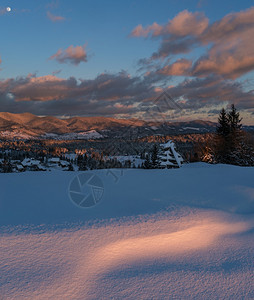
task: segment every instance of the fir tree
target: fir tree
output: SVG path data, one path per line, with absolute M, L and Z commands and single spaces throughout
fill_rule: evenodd
M 11 164 L 9 160 L 8 159 L 4 161 L 2 167 L 4 173 L 9 173 L 13 172 L 13 169 Z
M 229 160 L 230 152 L 230 140 L 229 136 L 230 132 L 230 127 L 228 115 L 223 107 L 218 118 L 218 125 L 216 129 L 215 148 L 215 159 L 216 161 L 221 163 L 225 163 Z
M 145 170 L 146 169 L 150 169 L 151 167 L 151 163 L 149 154 L 146 154 L 144 165 Z
M 242 124 L 241 125 L 242 118 L 240 118 L 240 113 L 238 112 L 237 111 L 234 105 L 232 103 L 231 110 L 227 115 L 228 120 L 229 122 L 230 130 L 231 134 L 232 132 L 234 133 L 240 130 L 241 130 Z
M 242 128 L 241 120 L 239 112 L 237 112 L 235 107 L 234 104 L 231 106 L 231 110 L 228 114 L 228 118 L 230 129 L 229 139 L 230 141 L 230 150 L 231 152 L 236 151 L 242 141 L 243 134 L 242 133 L 241 126 Z
M 225 137 L 230 133 L 230 129 L 229 120 L 225 109 L 223 107 L 219 115 L 218 122 L 219 124 L 216 129 L 217 134 L 221 136 Z
M 155 144 L 152 149 L 151 158 L 151 167 L 153 168 L 157 168 L 159 163 L 158 152 L 159 150 L 156 144 Z
M 214 157 L 216 163 L 223 163 L 239 165 L 244 166 L 249 166 L 254 164 L 254 157 L 253 159 L 254 152 L 253 147 L 250 142 L 248 142 L 246 133 L 242 129 L 240 114 L 237 110 L 233 104 L 230 111 L 227 114 L 224 108 L 221 111 L 218 120 L 219 125 L 218 125 L 216 133 Z
M 87 155 L 85 154 L 86 155 L 82 155 L 78 156 L 78 161 L 77 163 L 80 171 L 84 171 L 87 170 Z

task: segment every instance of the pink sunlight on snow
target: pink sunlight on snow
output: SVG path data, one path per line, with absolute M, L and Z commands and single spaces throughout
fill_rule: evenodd
M 163 294 L 172 289 L 181 294 L 180 290 L 184 285 L 194 284 L 189 293 L 199 295 L 205 288 L 211 295 L 215 292 L 211 285 L 212 281 L 219 281 L 220 271 L 212 273 L 208 271 L 202 274 L 204 280 L 203 285 L 198 288 L 194 286 L 195 276 L 204 268 L 213 262 L 213 255 L 217 256 L 217 260 L 223 260 L 226 252 L 233 249 L 237 252 L 253 243 L 242 245 L 238 242 L 237 235 L 254 227 L 254 221 L 242 221 L 240 217 L 229 221 L 229 215 L 221 213 L 197 211 L 188 216 L 182 217 L 179 221 L 179 216 L 169 219 L 169 214 L 154 216 L 149 220 L 141 221 L 137 223 L 125 222 L 88 229 L 83 228 L 68 231 L 11 235 L 1 236 L 1 275 L 3 282 L 0 291 L 4 299 L 96 299 L 106 299 L 105 295 L 110 291 L 114 295 L 120 296 L 122 292 L 116 290 L 112 284 L 110 274 L 118 272 L 122 274 L 119 279 L 114 279 L 116 285 L 123 286 L 125 280 L 133 280 L 129 273 L 132 268 L 144 269 L 150 266 L 148 282 L 144 285 L 142 276 L 136 276 L 135 285 L 129 287 L 129 291 L 141 291 L 142 299 L 149 299 L 149 295 L 153 294 L 154 283 L 151 281 L 161 279 L 164 286 L 159 285 Z M 239 287 L 233 287 L 237 290 L 242 288 L 246 284 L 243 274 L 237 272 L 232 274 L 232 282 L 228 284 L 232 288 L 235 281 L 239 282 Z M 169 265 L 180 260 L 184 264 L 183 269 L 172 273 Z M 170 279 L 165 286 L 165 270 L 158 273 L 156 266 L 162 264 L 169 267 L 166 272 Z M 196 263 L 196 271 L 191 270 L 188 265 L 193 263 L 193 258 Z M 182 271 L 186 272 L 185 277 L 181 275 Z M 250 286 L 254 287 L 254 280 Z M 146 286 L 149 282 L 151 288 Z M 228 287 L 225 286 L 225 294 Z

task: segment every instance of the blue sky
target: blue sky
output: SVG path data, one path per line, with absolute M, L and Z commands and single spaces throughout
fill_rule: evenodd
M 168 89 L 176 101 L 181 99 L 186 118 L 191 119 L 203 118 L 216 119 L 216 112 L 223 106 L 228 106 L 234 101 L 246 116 L 246 123 L 252 123 L 254 97 L 252 92 L 253 62 L 244 60 L 243 48 L 245 44 L 246 57 L 254 57 L 254 46 L 248 40 L 254 26 L 251 20 L 252 9 L 249 1 L 220 1 L 202 0 L 197 1 L 177 0 L 103 1 L 81 0 L 69 1 L 65 0 L 53 1 L 10 0 L 0 2 L 0 26 L 2 43 L 0 49 L 0 99 L 3 109 L 13 112 L 23 112 L 28 111 L 39 115 L 52 114 L 60 116 L 75 115 L 101 115 L 117 117 L 142 117 L 143 108 L 164 89 Z M 235 32 L 239 32 L 239 37 L 235 34 L 228 42 L 230 49 L 217 33 L 214 39 L 213 33 L 216 28 L 216 22 L 220 22 L 221 30 L 227 40 L 229 34 L 226 28 L 235 23 Z M 196 87 L 200 83 L 199 90 L 207 88 L 207 81 L 220 91 L 217 96 L 202 90 L 202 95 L 193 95 L 189 87 L 189 80 Z M 217 66 L 232 53 L 232 64 L 238 67 Z M 187 48 L 172 53 L 172 49 L 187 41 Z M 160 28 L 158 35 L 152 26 L 155 22 Z M 182 33 L 176 27 L 172 27 L 173 22 L 180 28 L 185 21 Z M 132 34 L 139 24 L 142 29 L 136 34 Z M 161 45 L 166 45 L 166 52 L 160 53 Z M 199 23 L 204 25 L 204 31 L 198 31 Z M 229 100 L 221 93 L 227 89 Z M 242 23 L 249 18 L 248 22 L 242 30 Z M 7 7 L 11 8 L 10 12 L 5 11 Z M 185 32 L 189 25 L 191 31 Z M 231 96 L 237 94 L 238 99 Z M 243 64 L 243 70 L 238 66 Z M 181 87 L 184 92 L 180 95 Z M 232 17 L 225 17 L 231 13 Z M 156 59 L 152 56 L 157 53 Z
M 2 41 L 6 41 L 1 46 L 2 67 L 1 78 L 14 77 L 36 72 L 39 76 L 46 75 L 62 68 L 61 77 L 73 76 L 91 78 L 104 71 L 117 72 L 122 69 L 127 70 L 132 73 L 136 72 L 136 63 L 138 59 L 149 56 L 157 47 L 157 43 L 152 41 L 144 41 L 130 38 L 129 35 L 133 28 L 139 24 L 147 25 L 155 22 L 163 24 L 185 9 L 192 11 L 204 11 L 211 20 L 219 19 L 229 12 L 237 11 L 248 7 L 249 1 L 176 1 L 164 0 L 156 1 L 118 1 L 114 0 L 108 1 L 77 0 L 73 1 L 66 0 L 52 2 L 44 1 L 1 1 L 1 8 L 11 7 L 13 11 L 0 17 L 0 21 Z M 87 63 L 79 66 L 59 65 L 47 59 L 60 48 L 66 48 L 70 45 L 82 45 L 88 43 L 88 53 L 91 57 Z M 65 17 L 66 21 L 52 22 L 47 17 L 48 11 L 55 15 Z

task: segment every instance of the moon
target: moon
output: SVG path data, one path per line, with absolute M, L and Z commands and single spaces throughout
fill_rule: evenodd
M 8 12 L 12 11 L 11 10 L 11 7 L 7 7 L 6 10 Z

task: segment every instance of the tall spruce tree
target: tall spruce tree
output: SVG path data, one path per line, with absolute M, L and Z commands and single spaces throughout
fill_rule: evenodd
M 229 122 L 230 130 L 231 134 L 233 131 L 233 133 L 237 131 L 241 130 L 242 124 L 241 125 L 242 118 L 240 118 L 240 113 L 238 112 L 237 111 L 234 105 L 232 103 L 231 110 L 227 115 L 228 120 Z
M 246 138 L 246 133 L 242 129 L 240 114 L 237 110 L 233 104 L 230 111 L 227 114 L 224 108 L 221 111 L 218 120 L 219 124 L 216 131 L 215 150 L 215 162 L 222 163 L 232 164 L 245 166 L 249 166 L 254 164 L 254 151 L 252 145 L 248 142 Z
M 153 168 L 157 168 L 159 163 L 158 153 L 159 151 L 158 147 L 155 143 L 152 149 L 151 158 L 151 167 Z
M 240 118 L 240 114 L 237 111 L 234 105 L 235 104 L 232 104 L 231 109 L 228 114 L 228 118 L 230 129 L 229 139 L 230 141 L 230 151 L 232 152 L 237 151 L 238 148 L 240 143 L 241 143 L 243 136 L 242 129 L 241 131 L 242 123 L 241 125 L 242 118 Z
M 218 119 L 218 123 L 219 123 L 216 129 L 217 134 L 221 136 L 226 137 L 230 132 L 230 128 L 228 116 L 225 109 L 223 107 L 219 115 Z
M 228 115 L 225 109 L 223 107 L 219 114 L 218 121 L 218 125 L 216 129 L 215 148 L 215 158 L 216 162 L 223 163 L 227 163 L 230 158 L 230 140 L 229 136 L 230 132 L 230 127 Z
M 151 163 L 149 154 L 146 154 L 144 165 L 145 170 L 146 169 L 150 169 L 151 167 Z

